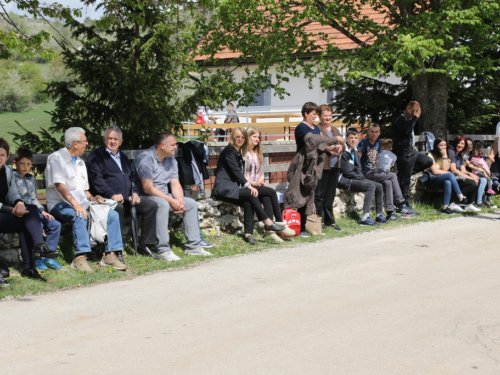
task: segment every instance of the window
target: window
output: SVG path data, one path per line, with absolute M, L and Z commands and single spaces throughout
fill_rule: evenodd
M 265 90 L 261 90 L 261 89 L 257 90 L 257 92 L 254 103 L 249 104 L 249 107 L 262 106 L 270 106 L 271 104 L 271 87 L 270 87 Z M 270 83 L 271 81 L 271 77 L 268 76 L 267 78 Z

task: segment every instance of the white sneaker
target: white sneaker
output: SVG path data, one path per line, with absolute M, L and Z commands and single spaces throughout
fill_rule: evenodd
M 194 256 L 210 256 L 213 254 L 209 252 L 200 247 L 194 250 L 188 250 L 184 251 L 189 255 Z
M 158 253 L 153 253 L 153 257 L 156 259 L 161 259 L 169 262 L 173 261 L 177 261 L 180 260 L 180 257 L 179 257 L 172 252 L 174 251 L 164 251 L 166 252 Z
M 451 203 L 449 206 L 449 207 L 452 211 L 460 213 L 464 213 L 466 211 L 463 209 L 458 205 L 454 203 Z
M 472 204 L 469 204 L 469 205 L 465 207 L 465 211 L 470 212 L 481 212 L 481 209 L 480 209 L 476 207 Z

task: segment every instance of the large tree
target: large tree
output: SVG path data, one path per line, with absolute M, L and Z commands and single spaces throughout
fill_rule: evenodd
M 498 70 L 499 62 L 497 53 L 500 49 L 500 0 L 303 0 L 299 1 L 279 0 L 244 0 L 237 2 L 219 0 L 217 4 L 218 15 L 203 42 L 202 53 L 210 57 L 204 60 L 206 64 L 215 66 L 228 65 L 252 67 L 246 70 L 250 78 L 267 76 L 274 66 L 277 72 L 271 85 L 280 96 L 284 94 L 282 84 L 289 76 L 320 77 L 324 89 L 336 82 L 351 80 L 358 82 L 365 77 L 383 78 L 391 74 L 401 78 L 411 90 L 413 98 L 421 103 L 423 116 L 419 122 L 424 129 L 443 135 L 447 132 L 448 95 L 450 87 L 460 78 L 463 82 L 493 75 Z M 217 57 L 226 50 L 240 53 L 238 58 L 222 61 Z
M 225 100 L 234 99 L 241 86 L 232 83 L 232 76 L 223 70 L 215 74 L 204 74 L 204 69 L 195 62 L 196 48 L 202 36 L 203 25 L 208 21 L 213 10 L 211 1 L 168 0 L 87 0 L 82 4 L 97 6 L 105 15 L 95 23 L 83 22 L 71 17 L 66 17 L 66 24 L 72 31 L 72 35 L 82 46 L 75 48 L 63 40 L 60 44 L 64 63 L 74 79 L 49 84 L 47 91 L 56 104 L 55 110 L 51 112 L 53 125 L 49 130 L 53 133 L 61 133 L 71 125 L 86 128 L 91 146 L 99 145 L 102 141 L 102 132 L 108 125 L 117 124 L 123 129 L 125 142 L 123 147 L 136 149 L 150 146 L 159 132 L 169 129 L 176 132 L 202 105 L 215 109 L 220 108 Z M 23 139 L 17 136 L 16 140 L 24 144 L 33 138 L 31 133 Z

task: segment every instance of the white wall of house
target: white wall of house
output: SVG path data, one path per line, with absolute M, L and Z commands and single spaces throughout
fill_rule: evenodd
M 300 111 L 301 107 L 305 102 L 312 101 L 319 105 L 324 104 L 328 104 L 328 91 L 323 90 L 320 85 L 320 78 L 314 78 L 311 82 L 311 88 L 309 88 L 309 84 L 307 79 L 300 77 L 289 77 L 289 82 L 283 82 L 282 85 L 289 95 L 281 99 L 271 91 L 269 100 L 267 105 L 256 107 L 249 107 L 249 110 L 270 111 L 274 112 L 277 111 L 281 112 L 286 111 L 292 112 L 296 110 Z M 235 78 L 240 81 L 246 74 L 244 68 L 239 68 L 234 71 Z M 388 83 L 399 83 L 400 79 L 393 74 L 385 79 Z M 276 70 L 273 67 L 269 72 L 271 76 L 271 80 L 274 84 L 274 78 Z M 247 107 L 243 107 L 239 106 L 235 103 L 237 107 L 242 111 L 246 111 Z M 252 69 L 251 64 L 248 68 Z

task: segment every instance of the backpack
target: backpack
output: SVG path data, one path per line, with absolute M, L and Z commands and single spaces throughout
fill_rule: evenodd
M 295 210 L 293 209 L 285 209 L 282 213 L 282 217 L 285 222 L 287 223 L 287 226 L 291 229 L 295 231 L 295 236 L 296 236 L 300 235 L 301 229 L 301 217 L 299 213 Z
M 178 144 L 178 149 L 176 159 L 178 166 L 179 181 L 184 190 L 186 186 L 190 186 L 195 185 L 195 181 L 193 172 L 193 168 L 191 164 L 192 159 L 191 152 L 184 144 Z

